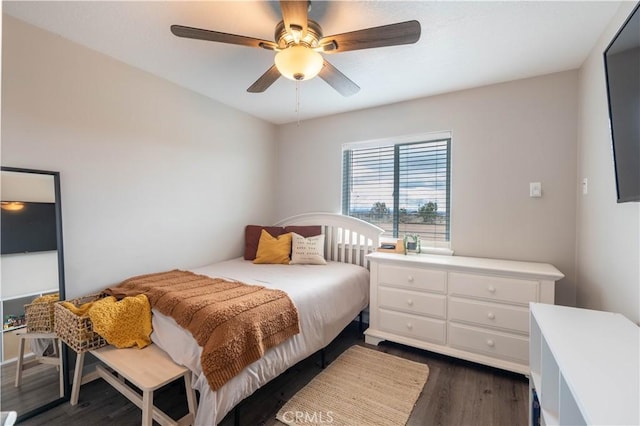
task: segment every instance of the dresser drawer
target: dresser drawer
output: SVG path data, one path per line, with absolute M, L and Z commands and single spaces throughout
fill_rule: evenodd
M 529 342 L 528 338 L 499 332 L 494 332 L 487 330 L 455 324 L 449 324 L 449 344 L 454 347 L 507 360 L 525 364 L 528 364 Z
M 536 302 L 538 298 L 538 281 L 503 277 L 498 277 L 451 272 L 448 279 L 449 291 L 451 295 L 484 299 L 517 303 L 528 306 L 528 302 Z
M 379 325 L 381 330 L 413 338 L 419 340 L 432 342 L 440 344 L 444 344 L 446 339 L 446 322 L 441 320 L 427 318 L 409 314 L 380 309 L 379 312 Z
M 425 290 L 443 293 L 446 293 L 446 272 L 442 271 L 391 265 L 389 264 L 379 264 L 378 269 L 378 283 L 408 288 Z
M 446 317 L 446 296 L 421 292 L 380 286 L 378 289 L 378 306 L 381 308 L 386 308 L 394 310 L 398 310 L 445 319 Z
M 507 330 L 528 334 L 529 326 L 529 312 L 528 308 L 515 306 L 501 305 L 493 303 L 476 301 L 466 299 L 450 298 L 449 303 L 449 319 L 453 321 L 467 322 L 485 326 L 497 327 Z

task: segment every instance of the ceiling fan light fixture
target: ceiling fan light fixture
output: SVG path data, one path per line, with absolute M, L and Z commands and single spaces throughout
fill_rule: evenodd
M 7 202 L 3 201 L 1 204 L 1 208 L 4 210 L 9 211 L 18 211 L 22 210 L 25 206 L 23 202 Z
M 295 81 L 308 80 L 318 75 L 322 68 L 323 64 L 323 59 L 321 54 L 304 45 L 292 45 L 281 51 L 276 54 L 274 59 L 276 67 L 282 76 Z

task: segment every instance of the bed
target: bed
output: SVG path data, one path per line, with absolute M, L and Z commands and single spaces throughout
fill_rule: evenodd
M 382 229 L 356 218 L 329 213 L 309 213 L 287 218 L 275 226 L 305 226 L 320 225 L 325 238 L 324 253 L 327 265 L 262 265 L 240 258 L 192 269 L 194 273 L 283 290 L 289 295 L 299 312 L 300 333 L 265 352 L 263 357 L 250 365 L 216 391 L 211 390 L 200 364 L 201 349 L 189 332 L 179 326 L 173 319 L 154 310 L 152 341 L 172 357 L 174 361 L 189 368 L 193 373 L 193 387 L 201 392 L 195 425 L 217 425 L 235 406 L 262 386 L 297 363 L 325 347 L 369 304 L 369 276 L 366 255 L 377 247 Z

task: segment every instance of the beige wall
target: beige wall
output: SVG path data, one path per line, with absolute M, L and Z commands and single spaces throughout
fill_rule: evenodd
M 621 313 L 640 324 L 640 203 L 636 202 L 617 204 L 611 138 L 610 133 L 603 59 L 603 52 L 634 7 L 636 2 L 625 2 L 621 7 L 581 68 L 579 76 L 580 94 L 578 158 L 578 179 L 588 178 L 588 195 L 578 195 L 577 210 L 577 306 Z
M 576 134 L 578 87 L 576 70 L 561 73 L 458 92 L 323 118 L 279 127 L 278 217 L 283 217 L 305 211 L 341 211 L 341 145 L 345 143 L 427 132 L 452 130 L 452 249 L 459 255 L 550 262 L 567 276 L 557 285 L 556 298 L 560 304 L 575 304 L 575 268 Z M 529 182 L 542 182 L 543 198 L 529 198 Z
M 61 184 L 67 295 L 71 297 L 101 289 L 131 275 L 168 269 L 192 267 L 241 255 L 244 226 L 250 222 L 270 222 L 275 220 L 270 195 L 275 182 L 275 126 L 220 104 L 139 70 L 7 16 L 3 16 L 2 101 L 2 165 L 60 171 Z

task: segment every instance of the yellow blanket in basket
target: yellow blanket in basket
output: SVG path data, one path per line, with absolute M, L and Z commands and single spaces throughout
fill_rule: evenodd
M 88 310 L 92 307 L 94 302 L 88 302 L 79 306 L 77 306 L 70 302 L 66 301 L 62 301 L 61 304 L 70 311 L 74 314 L 78 316 L 82 316 L 87 314 Z
M 52 294 L 51 294 L 40 296 L 35 299 L 31 302 L 32 304 L 41 303 L 50 303 L 57 302 L 59 299 L 59 293 L 54 293 Z
M 63 302 L 64 306 L 76 315 L 88 315 L 92 323 L 93 331 L 104 337 L 107 342 L 119 348 L 125 348 L 136 346 L 141 349 L 151 344 L 150 336 L 152 331 L 151 308 L 148 299 L 144 294 L 131 297 L 126 297 L 119 301 L 113 296 L 108 297 L 84 304 L 78 307 L 68 302 Z

